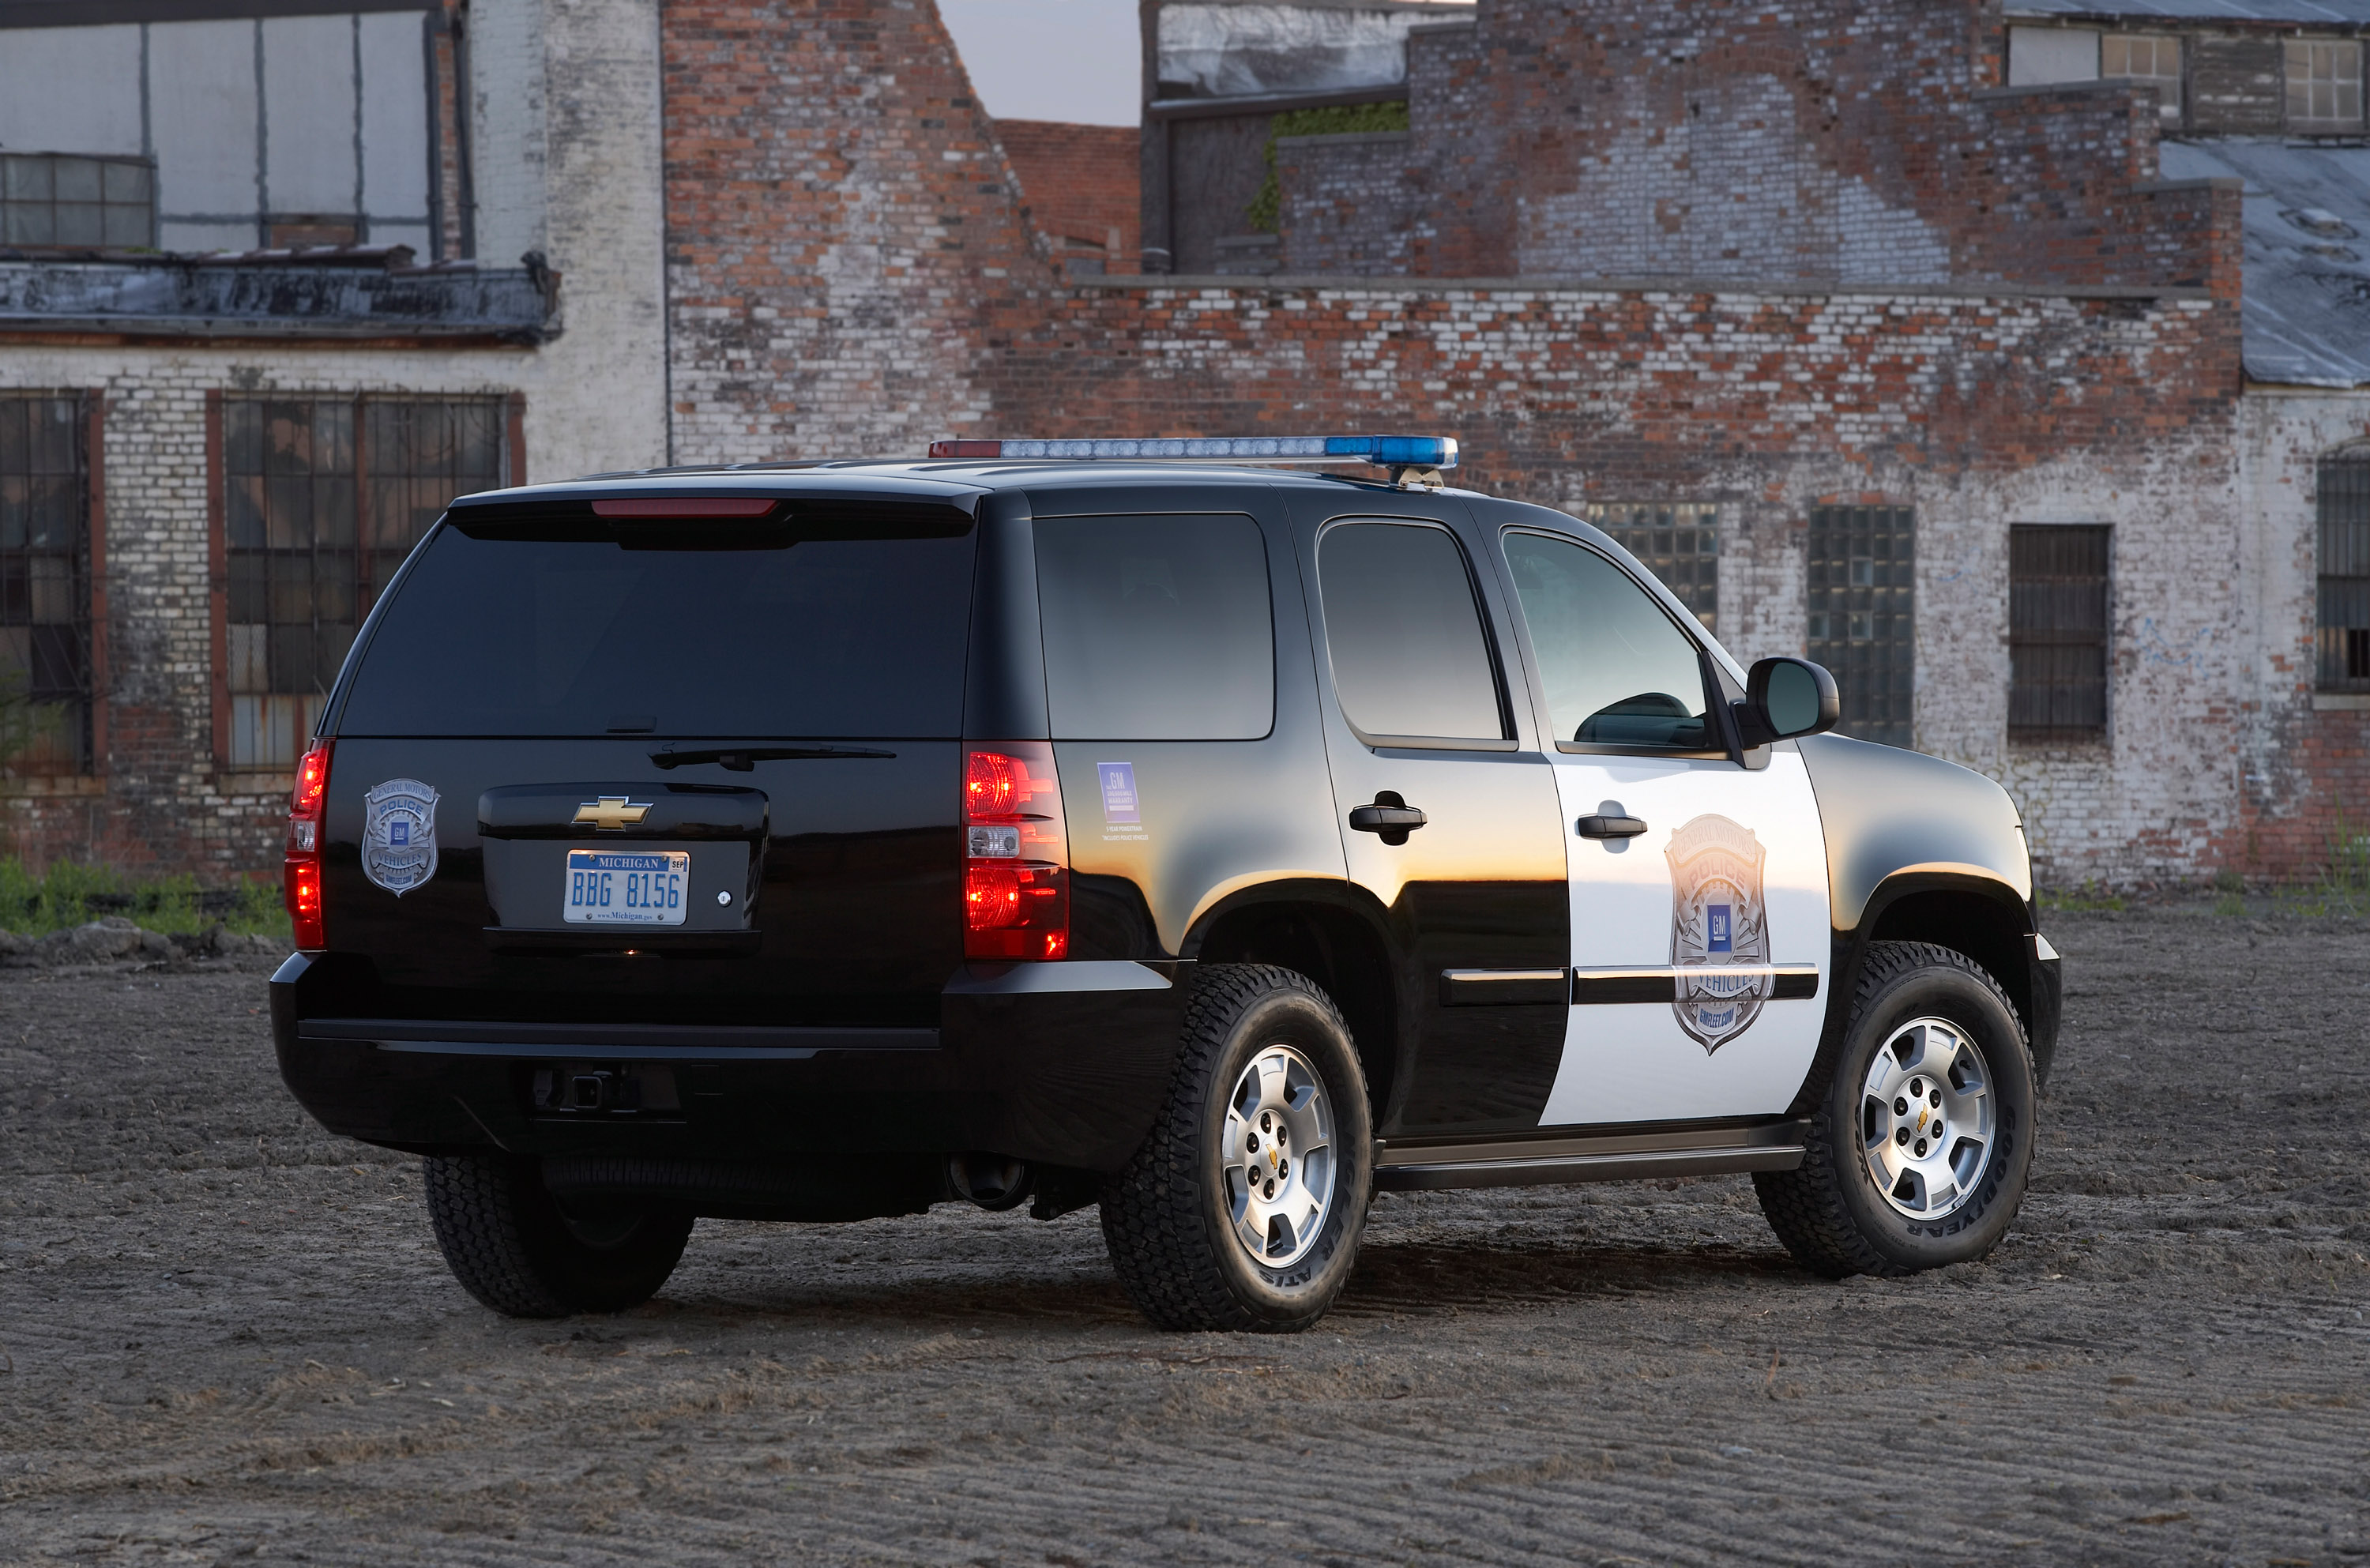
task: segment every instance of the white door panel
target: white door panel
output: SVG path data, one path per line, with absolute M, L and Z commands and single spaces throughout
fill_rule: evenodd
M 1663 1000 L 1574 1004 L 1542 1126 L 1778 1114 L 1787 1108 L 1809 1070 L 1824 1019 L 1830 946 L 1827 866 L 1817 805 L 1800 752 L 1779 745 L 1764 769 L 1747 770 L 1730 761 L 1560 753 L 1554 759 L 1566 833 L 1576 995 L 1585 994 L 1591 971 L 1710 969 L 1685 988 L 1697 1000 L 1682 1004 L 1682 981 L 1674 978 Z M 1577 836 L 1574 823 L 1619 802 L 1619 813 L 1643 820 L 1648 831 L 1630 839 L 1595 840 Z M 1781 1000 L 1771 997 L 1770 967 L 1815 969 L 1816 996 Z

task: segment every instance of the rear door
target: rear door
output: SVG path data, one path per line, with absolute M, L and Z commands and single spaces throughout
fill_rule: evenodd
M 1741 759 L 1718 712 L 1728 698 L 1720 672 L 1690 630 L 1606 553 L 1554 532 L 1510 527 L 1500 539 L 1524 626 L 1536 697 L 1548 732 L 1570 866 L 1574 1005 L 1543 1125 L 1602 1124 L 1780 1114 L 1806 1076 L 1823 1027 L 1830 945 L 1826 860 L 1818 808 L 1799 751 L 1785 744 Z
M 959 749 L 974 546 L 968 502 L 814 496 L 760 500 L 756 517 L 707 518 L 601 516 L 590 500 L 457 506 L 408 564 L 376 617 L 336 707 L 324 872 L 328 943 L 354 1009 L 392 1016 L 934 1027 L 940 988 L 961 957 Z
M 1402 956 L 1402 1097 L 1386 1135 L 1507 1132 L 1537 1124 L 1563 1042 L 1566 904 L 1555 779 L 1508 697 L 1489 593 L 1444 503 L 1441 516 L 1337 517 L 1308 532 L 1312 619 L 1322 629 L 1318 664 L 1334 801 L 1350 879 L 1383 907 Z

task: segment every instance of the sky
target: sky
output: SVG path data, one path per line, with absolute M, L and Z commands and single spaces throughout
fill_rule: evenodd
M 1136 125 L 1141 111 L 1140 52 L 1136 0 L 938 0 L 940 12 L 956 42 L 984 108 L 994 117 L 1121 125 Z

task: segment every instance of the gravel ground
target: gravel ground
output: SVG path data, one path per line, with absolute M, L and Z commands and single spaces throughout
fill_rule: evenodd
M 2068 1026 L 2021 1221 L 1991 1261 L 1908 1281 L 1824 1283 L 1793 1269 L 1763 1226 L 1745 1178 L 1383 1199 L 1344 1303 L 1320 1330 L 1294 1339 L 1156 1334 L 1135 1320 L 1112 1281 L 1091 1212 L 1050 1224 L 945 1208 L 923 1219 L 804 1228 L 704 1221 L 662 1298 L 622 1318 L 512 1323 L 476 1307 L 441 1267 L 411 1160 L 330 1139 L 300 1115 L 272 1069 L 259 973 L 12 972 L 0 980 L 0 1561 L 10 1562 L 2370 1562 L 2370 1183 L 2357 1110 L 2370 1100 L 2370 927 L 2231 919 L 2178 909 L 2056 919 L 2069 970 Z

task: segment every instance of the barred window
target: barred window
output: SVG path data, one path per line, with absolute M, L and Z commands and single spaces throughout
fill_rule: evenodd
M 1701 502 L 1657 503 L 1609 502 L 1590 504 L 1586 519 L 1609 536 L 1655 574 L 1710 632 L 1718 635 L 1718 505 Z
M 2010 531 L 2009 584 L 2011 680 L 2008 721 L 2012 736 L 2036 741 L 2092 739 L 2104 735 L 2107 717 L 2111 529 L 2101 525 L 2013 525 Z
M 1906 747 L 1914 743 L 1914 611 L 1915 510 L 1904 506 L 1816 507 L 1811 512 L 1807 567 L 1808 657 L 1832 671 L 1842 697 L 1840 732 L 1864 740 Z
M 2362 44 L 2355 40 L 2306 39 L 2286 41 L 2284 61 L 2287 116 L 2292 127 L 2307 130 L 2341 131 L 2361 129 L 2364 121 Z
M 144 248 L 155 245 L 154 169 L 147 160 L 41 154 L 0 154 L 0 245 L 44 248 Z
M 334 398 L 241 398 L 224 405 L 223 453 L 229 605 L 225 643 L 233 768 L 293 767 L 318 721 L 326 698 L 372 598 L 454 496 L 503 484 L 503 404 L 500 398 L 430 399 L 366 397 Z
M 75 397 L 0 395 L 0 777 L 63 776 L 90 770 L 88 528 L 85 404 Z
M 2370 693 L 2370 454 L 2322 461 L 2318 477 L 2317 683 L 2320 691 Z

